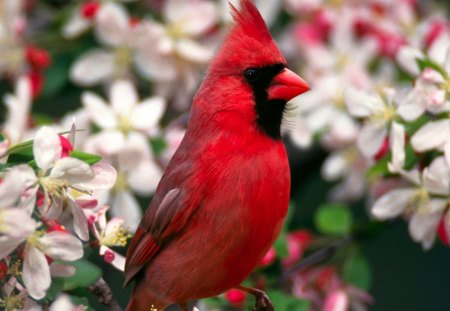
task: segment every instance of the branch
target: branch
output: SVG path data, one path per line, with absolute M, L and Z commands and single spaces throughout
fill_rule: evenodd
M 123 311 L 123 310 L 120 306 L 112 293 L 111 289 L 109 286 L 101 276 L 100 279 L 92 285 L 88 287 L 88 290 L 93 293 L 96 298 L 97 298 L 99 302 L 107 307 L 109 311 Z
M 321 249 L 307 257 L 301 261 L 297 264 L 288 269 L 282 274 L 278 280 L 278 284 L 282 283 L 286 280 L 293 274 L 297 272 L 317 264 L 327 259 L 332 257 L 338 250 L 350 244 L 354 240 L 354 236 L 349 236 L 338 241 L 325 248 Z

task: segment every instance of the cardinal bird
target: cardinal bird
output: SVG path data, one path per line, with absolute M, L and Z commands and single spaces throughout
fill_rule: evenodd
M 290 194 L 290 181 L 289 166 L 284 146 L 281 139 L 281 127 L 287 102 L 294 97 L 309 90 L 308 84 L 287 68 L 287 63 L 274 42 L 260 14 L 251 0 L 240 0 L 240 10 L 231 5 L 234 24 L 212 62 L 200 87 L 194 98 L 185 136 L 170 162 L 158 186 L 155 194 L 135 234 L 127 253 L 125 272 L 125 286 L 134 279 L 135 285 L 126 311 L 162 310 L 171 304 L 178 303 L 184 310 L 188 310 L 188 301 L 217 295 L 235 287 L 255 295 L 258 309 L 273 310 L 269 299 L 261 290 L 243 287 L 239 284 L 248 276 L 271 246 L 282 228 L 287 211 Z

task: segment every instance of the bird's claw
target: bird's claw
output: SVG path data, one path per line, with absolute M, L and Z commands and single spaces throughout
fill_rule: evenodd
M 270 299 L 266 293 L 262 291 L 255 295 L 256 301 L 255 306 L 253 309 L 253 311 L 274 311 L 274 307 Z

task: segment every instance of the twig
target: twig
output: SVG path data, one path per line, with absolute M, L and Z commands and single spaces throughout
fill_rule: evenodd
M 297 272 L 312 266 L 321 262 L 331 257 L 339 250 L 344 247 L 348 245 L 354 240 L 354 236 L 349 236 L 338 241 L 334 243 L 329 246 L 319 250 L 285 271 L 278 280 L 278 284 L 280 284 L 287 280 L 291 275 Z
M 88 290 L 93 293 L 96 298 L 97 298 L 99 302 L 107 307 L 109 311 L 123 311 L 123 310 L 118 303 L 113 294 L 109 286 L 101 276 L 100 279 L 92 285 L 88 287 Z

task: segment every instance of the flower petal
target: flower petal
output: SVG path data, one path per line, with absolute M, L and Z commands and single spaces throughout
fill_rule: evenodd
M 40 169 L 45 172 L 51 167 L 54 162 L 60 158 L 62 149 L 59 137 L 56 132 L 56 131 L 49 127 L 43 126 L 36 134 L 35 138 L 33 142 L 33 152 L 36 163 Z
M 166 103 L 164 99 L 160 97 L 152 97 L 142 102 L 133 109 L 131 115 L 131 121 L 135 129 L 144 131 L 149 133 L 153 129 L 157 127 L 160 120 L 166 108 Z
M 50 270 L 52 278 L 53 277 L 69 277 L 74 275 L 76 271 L 76 269 L 75 267 L 71 265 L 61 264 L 53 262 L 50 266 Z
M 403 120 L 408 121 L 414 121 L 424 113 L 426 109 L 424 96 L 422 94 L 422 90 L 418 90 L 415 88 L 408 93 L 404 98 L 399 100 L 399 105 L 397 109 L 397 113 Z
M 60 294 L 58 298 L 52 303 L 49 310 L 52 311 L 69 311 L 84 310 L 84 308 L 75 307 L 72 303 L 68 295 L 64 294 Z
M 102 49 L 93 49 L 81 55 L 72 66 L 70 72 L 70 79 L 75 83 L 82 86 L 90 86 L 95 85 L 103 81 L 108 80 L 113 76 L 115 68 L 115 59 L 114 54 Z
M 434 194 L 446 196 L 450 194 L 450 170 L 444 157 L 442 156 L 433 160 L 429 167 L 425 168 L 423 172 L 423 182 L 425 187 L 429 192 Z
M 163 173 L 160 167 L 150 160 L 145 160 L 147 161 L 143 161 L 132 170 L 128 173 L 128 183 L 132 190 L 141 195 L 147 195 L 151 194 L 155 191 L 158 184 L 161 178 Z
M 358 137 L 357 142 L 358 147 L 361 152 L 365 157 L 370 158 L 374 157 L 380 149 L 385 138 L 387 133 L 387 128 L 383 125 L 374 125 L 370 123 L 366 123 L 362 128 Z
M 415 189 L 407 188 L 401 188 L 392 190 L 380 197 L 374 204 L 371 210 L 371 214 L 377 219 L 384 220 L 397 217 L 402 213 L 407 206 L 411 199 L 415 193 Z
M 53 231 L 41 237 L 39 241 L 45 254 L 54 259 L 69 261 L 73 261 L 78 259 L 83 256 L 83 249 L 82 244 L 80 240 L 74 236 L 70 234 L 65 232 Z
M 135 232 L 139 224 L 142 217 L 142 211 L 139 204 L 136 199 L 131 192 L 127 191 L 118 191 L 115 196 L 111 205 L 111 211 L 114 216 L 118 216 L 124 220 L 125 225 L 129 227 L 131 232 Z
M 62 28 L 62 32 L 61 32 L 63 37 L 68 39 L 72 39 L 78 36 L 84 32 L 88 30 L 88 29 L 91 25 L 90 21 L 84 18 L 77 12 L 76 13 L 72 15 Z
M 344 90 L 344 98 L 346 106 L 350 114 L 355 117 L 366 117 L 372 114 L 375 108 L 379 107 L 383 107 L 384 105 L 381 99 L 378 95 L 370 95 L 365 92 L 359 90 L 354 88 L 349 87 Z
M 209 30 L 214 24 L 218 22 L 218 12 L 215 4 L 209 1 L 195 0 L 185 1 L 187 0 L 168 0 L 163 9 L 163 14 L 169 23 L 179 26 L 183 33 L 190 36 L 197 36 Z M 191 9 L 195 6 L 195 10 Z
M 115 128 L 118 124 L 117 118 L 115 114 L 111 108 L 106 103 L 102 98 L 95 94 L 90 92 L 85 92 L 82 96 L 82 101 L 84 106 L 87 110 L 89 117 L 99 126 L 104 129 Z
M 45 255 L 39 250 L 31 245 L 27 244 L 25 248 L 25 258 L 23 268 L 23 272 L 22 277 L 25 285 L 31 297 L 36 299 L 40 299 L 44 297 L 51 283 L 50 270 Z
M 410 220 L 409 225 L 409 231 L 410 235 L 415 242 L 421 242 L 424 250 L 430 249 L 434 241 L 436 235 L 436 231 L 438 224 L 441 219 L 445 209 L 446 204 L 447 204 L 445 200 L 431 200 L 428 205 L 435 205 L 430 209 L 435 210 L 431 213 L 423 211 L 419 211 L 414 214 Z
M 401 67 L 409 73 L 417 77 L 420 73 L 420 68 L 419 68 L 417 60 L 419 59 L 423 59 L 424 57 L 423 53 L 418 49 L 409 46 L 408 46 L 401 47 L 396 56 L 397 61 Z
M 25 238 L 32 234 L 36 228 L 36 224 L 35 220 L 31 218 L 27 210 L 20 208 L 9 208 L 0 210 L 0 233 L 5 234 L 8 236 L 15 238 Z
M 340 178 L 346 174 L 350 168 L 349 163 L 346 159 L 345 155 L 345 151 L 338 151 L 334 152 L 324 161 L 321 172 L 324 179 L 328 181 L 332 181 L 336 180 Z
M 128 28 L 128 24 L 129 18 L 126 10 L 123 6 L 116 3 L 110 2 L 105 2 L 101 7 L 99 11 L 96 16 L 96 22 L 97 26 L 95 29 L 95 33 L 98 39 L 103 43 L 107 45 L 113 46 L 117 46 L 124 42 Z
M 72 185 L 91 180 L 95 176 L 89 165 L 85 162 L 78 159 L 69 157 L 65 157 L 55 162 L 54 166 L 51 171 L 49 177 L 53 179 L 57 179 L 62 180 Z
M 88 190 L 94 190 L 109 189 L 113 187 L 116 181 L 117 175 L 115 168 L 110 165 L 103 163 L 98 163 L 92 166 L 91 166 L 94 176 L 93 178 L 85 182 L 77 184 L 77 188 Z
M 432 121 L 428 123 L 423 126 L 413 135 L 411 139 L 411 143 L 413 147 L 416 151 L 421 152 L 437 148 L 444 145 L 448 138 L 450 134 L 450 119 L 444 119 L 437 121 Z
M 72 199 L 68 199 L 68 206 L 70 209 L 73 216 L 73 227 L 74 231 L 80 239 L 84 241 L 88 241 L 89 239 L 89 233 L 88 222 L 85 213 L 84 213 L 82 208 L 74 201 Z
M 206 63 L 213 57 L 214 53 L 214 48 L 205 46 L 200 44 L 194 40 L 186 39 L 181 39 L 176 42 L 175 47 L 178 55 L 185 59 L 194 63 L 202 64 Z
M 106 130 L 108 131 L 103 131 L 97 134 L 90 137 L 86 142 L 85 147 L 86 151 L 104 156 L 110 156 L 117 155 L 124 147 L 125 143 L 125 139 L 124 134 L 116 130 Z
M 392 152 L 392 156 L 390 170 L 394 169 L 393 173 L 394 172 L 398 172 L 403 168 L 405 160 L 405 131 L 404 126 L 396 122 L 393 122 L 391 130 L 390 141 L 391 148 Z
M 119 80 L 114 83 L 111 88 L 110 93 L 110 99 L 112 107 L 117 114 L 122 115 L 128 117 L 131 111 L 138 101 L 138 96 L 134 85 L 130 81 L 126 80 Z
M 0 236 L 0 259 L 2 259 L 9 255 L 12 252 L 24 241 L 24 238 L 16 238 L 8 236 Z

